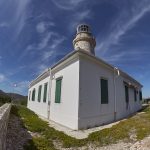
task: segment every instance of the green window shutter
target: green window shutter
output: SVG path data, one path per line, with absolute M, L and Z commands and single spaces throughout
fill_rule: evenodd
M 142 93 L 143 92 L 139 91 L 139 100 L 143 101 L 142 100 Z
M 47 85 L 49 84 L 45 83 L 44 86 L 44 91 L 43 102 L 46 102 L 47 96 Z
M 125 85 L 125 99 L 127 104 L 129 102 L 129 98 L 128 87 L 129 86 Z
M 108 80 L 104 79 L 101 79 L 101 104 L 108 104 Z
M 56 80 L 56 84 L 55 95 L 55 103 L 60 103 L 61 95 L 61 90 L 62 78 L 60 78 Z
M 134 91 L 134 100 L 137 101 L 137 92 L 135 88 Z
M 35 87 L 32 92 L 32 101 L 35 101 Z
M 41 93 L 42 85 L 40 85 L 38 91 L 38 102 L 42 101 L 41 100 Z
M 31 95 L 31 91 L 29 91 L 29 100 L 30 102 Z

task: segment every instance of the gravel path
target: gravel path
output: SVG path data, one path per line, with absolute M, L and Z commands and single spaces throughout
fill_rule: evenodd
M 140 142 L 133 143 L 129 143 L 119 142 L 117 144 L 113 144 L 106 146 L 101 147 L 97 147 L 92 144 L 90 144 L 86 146 L 79 148 L 63 148 L 57 147 L 58 149 L 63 150 L 150 150 L 150 137 L 149 137 L 147 138 L 146 138 Z
M 22 127 L 22 123 L 20 118 L 14 115 L 10 114 L 10 118 L 8 123 L 7 138 L 6 150 L 23 150 L 23 145 L 28 141 L 26 140 L 31 139 L 31 136 L 26 129 Z

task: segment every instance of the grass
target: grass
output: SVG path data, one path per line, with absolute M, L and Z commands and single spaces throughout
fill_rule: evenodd
M 143 140 L 142 139 L 150 134 L 150 107 L 147 108 L 142 111 L 143 113 L 138 114 L 115 125 L 110 128 L 107 128 L 100 131 L 96 131 L 96 132 L 90 134 L 88 138 L 80 140 L 74 138 L 67 135 L 62 132 L 58 131 L 51 127 L 49 127 L 47 122 L 42 120 L 33 112 L 25 107 L 21 106 L 13 106 L 11 110 L 12 113 L 18 116 L 22 119 L 24 127 L 28 129 L 29 131 L 38 133 L 42 136 L 38 137 L 33 137 L 33 140 L 30 140 L 27 145 L 24 146 L 26 150 L 30 149 L 37 150 L 54 150 L 55 148 L 53 142 L 56 141 L 62 144 L 62 147 L 79 147 L 89 144 L 87 143 L 92 143 L 98 145 L 96 146 L 101 146 L 109 144 L 116 143 L 121 140 L 123 140 L 127 142 L 129 141 L 133 141 L 130 135 L 133 134 L 135 135 L 136 139 L 133 140 Z
M 85 145 L 86 141 L 85 139 L 83 140 L 79 140 L 74 138 L 67 135 L 62 132 L 58 131 L 51 127 L 49 127 L 47 122 L 40 119 L 35 113 L 23 106 L 17 106 L 13 105 L 11 111 L 11 113 L 19 117 L 21 117 L 23 124 L 23 126 L 29 130 L 29 131 L 34 132 L 40 133 L 41 137 L 39 138 L 33 138 L 32 142 L 30 139 L 29 144 L 26 149 L 29 147 L 32 147 L 32 149 L 34 150 L 33 148 L 35 146 L 36 146 L 38 150 L 50 150 L 47 148 L 48 143 L 52 143 L 50 145 L 50 149 L 55 149 L 52 141 L 56 140 L 61 142 L 63 147 L 76 147 Z M 45 148 L 41 148 L 44 144 Z

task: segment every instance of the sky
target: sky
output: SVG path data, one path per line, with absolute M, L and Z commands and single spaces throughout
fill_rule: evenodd
M 54 64 L 70 52 L 73 51 L 72 40 L 74 39 L 76 32 L 76 26 L 81 23 L 85 23 L 90 25 L 92 32 L 96 39 L 97 44 L 95 50 L 96 56 L 121 69 L 139 81 L 143 86 L 143 97 L 150 97 L 150 28 L 150 0 L 6 0 L 0 0 L 0 89 L 9 92 L 13 92 L 27 95 L 27 91 L 29 83 L 32 80 L 47 68 Z M 14 88 L 14 84 L 18 85 Z

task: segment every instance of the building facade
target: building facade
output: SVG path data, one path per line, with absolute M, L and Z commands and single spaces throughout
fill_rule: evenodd
M 96 57 L 95 54 L 94 48 L 96 45 L 95 39 L 92 34 L 88 25 L 79 25 L 77 28 L 77 33 L 75 39 L 73 40 L 74 50 L 53 66 L 47 70 L 30 83 L 28 101 L 28 108 L 32 110 L 36 113 L 57 123 L 75 130 L 90 128 L 97 126 L 115 121 L 123 118 L 141 109 L 142 91 L 141 93 L 142 86 L 140 83 L 124 72 L 117 68 L 109 64 L 101 59 Z

